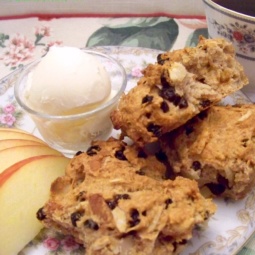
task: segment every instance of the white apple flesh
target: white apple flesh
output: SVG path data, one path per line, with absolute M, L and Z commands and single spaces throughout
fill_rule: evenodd
M 49 197 L 51 183 L 58 177 L 63 175 L 66 167 L 70 160 L 62 156 L 50 155 L 45 155 L 43 156 L 37 156 L 28 158 L 13 165 L 0 174 L 0 224 L 1 228 L 0 235 L 0 255 L 17 255 L 20 250 L 39 233 L 42 228 L 42 224 L 36 219 L 36 213 L 45 203 Z
M 48 146 L 41 144 L 37 145 L 27 145 L 14 147 L 5 149 L 0 151 L 0 163 L 1 161 L 0 168 L 0 173 L 2 173 L 6 169 L 12 165 L 20 161 L 30 157 L 41 155 L 57 155 L 61 156 L 62 154 L 59 152 L 53 149 Z
M 5 149 L 19 146 L 30 145 L 38 145 L 42 144 L 41 142 L 29 140 L 21 139 L 7 139 L 5 140 L 0 140 L 0 151 Z
M 29 133 L 22 131 L 9 129 L 7 128 L 5 128 L 0 129 L 0 140 L 13 139 L 22 139 L 35 141 L 45 144 L 47 144 L 39 138 Z

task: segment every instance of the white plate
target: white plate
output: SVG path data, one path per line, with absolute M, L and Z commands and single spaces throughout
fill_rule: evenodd
M 215 200 L 218 207 L 216 214 L 210 219 L 208 227 L 204 230 L 195 230 L 192 238 L 182 255 L 228 255 L 235 254 L 251 235 L 255 229 L 254 223 L 255 215 L 255 191 L 252 191 L 246 198 L 241 201 L 235 202 L 228 200 L 219 199 Z M 41 137 L 30 118 L 21 111 L 16 102 L 13 93 L 13 86 L 17 77 L 21 70 L 19 70 L 0 80 L 0 126 L 5 126 L 21 128 L 30 132 L 37 136 Z M 128 82 L 127 91 L 134 87 L 141 74 L 141 70 L 150 63 L 156 63 L 156 58 L 160 51 L 142 48 L 120 47 L 99 47 L 93 48 L 99 51 L 110 55 L 120 61 L 126 70 L 128 77 Z M 21 255 L 43 255 L 47 254 L 62 255 L 72 254 L 79 255 L 84 254 L 83 248 L 75 243 L 70 237 L 65 237 L 49 230 L 43 230 L 35 239 L 31 241 L 25 249 L 18 254 Z M 223 102 L 225 104 L 246 103 L 250 103 L 249 99 L 241 92 L 238 92 L 233 95 L 226 98 Z

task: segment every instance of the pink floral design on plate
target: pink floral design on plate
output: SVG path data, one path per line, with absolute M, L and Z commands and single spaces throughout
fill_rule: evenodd
M 52 237 L 47 237 L 49 238 L 46 238 L 43 242 L 44 247 L 51 251 L 54 251 L 58 249 L 60 245 L 60 241 L 56 238 Z
M 0 109 L 0 127 L 14 127 L 18 121 L 21 117 L 22 114 L 20 110 L 17 109 L 15 103 L 10 103 L 6 105 L 5 105 L 1 108 Z
M 131 75 L 134 77 L 135 77 L 139 78 L 143 76 L 142 72 L 142 68 L 138 67 L 134 67 L 131 71 Z
M 1 115 L 0 116 L 0 122 L 5 125 L 9 127 L 12 127 L 16 120 L 16 118 L 11 114 L 3 114 Z
M 16 107 L 12 104 L 10 104 L 6 105 L 3 109 L 3 112 L 6 114 L 11 114 L 15 112 Z
M 75 240 L 72 236 L 68 235 L 66 236 L 60 233 L 56 232 L 52 229 L 42 229 L 40 233 L 37 235 L 35 239 L 30 242 L 27 246 L 27 248 L 31 247 L 42 246 L 44 250 L 48 251 L 44 254 L 51 255 L 49 254 L 56 255 L 83 255 L 85 254 L 85 250 L 83 246 L 75 241 Z M 19 255 L 23 255 L 22 251 Z

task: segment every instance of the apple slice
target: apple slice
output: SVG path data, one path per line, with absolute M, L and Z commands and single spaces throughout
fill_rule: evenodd
M 15 128 L 0 127 L 0 131 L 7 131 L 5 130 L 12 132 L 17 132 L 29 134 L 29 132 L 21 129 Z
M 20 139 L 7 139 L 5 140 L 0 140 L 0 151 L 6 149 L 19 146 L 30 145 L 38 145 L 43 144 L 37 141 L 28 140 Z
M 0 132 L 0 140 L 13 139 L 22 139 L 35 141 L 39 142 L 43 144 L 47 144 L 44 141 L 37 137 L 32 134 L 24 132 L 13 131 L 13 129 L 9 128 L 10 129 L 6 128 L 7 129 L 1 129 Z
M 69 163 L 70 159 L 60 156 L 54 156 L 47 155 L 43 156 L 37 156 L 21 161 L 7 169 L 0 175 L 0 224 L 1 228 L 0 235 L 0 255 L 17 255 L 20 250 L 39 233 L 43 226 L 36 218 L 36 212 L 45 204 L 49 197 L 51 183 L 58 177 L 63 175 L 67 164 Z
M 34 156 L 43 155 L 62 155 L 61 153 L 55 150 L 48 146 L 41 144 L 37 145 L 28 145 L 13 147 L 5 149 L 0 151 L 0 163 L 1 161 L 0 168 L 0 173 L 1 173 L 6 169 L 17 162 Z

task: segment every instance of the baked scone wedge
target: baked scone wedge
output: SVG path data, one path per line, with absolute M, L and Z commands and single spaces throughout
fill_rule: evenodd
M 222 99 L 245 86 L 249 82 L 242 67 L 235 57 L 235 53 L 233 45 L 229 42 L 223 39 L 206 39 L 201 37 L 197 46 L 160 54 L 157 59 L 157 63 L 148 65 L 143 72 L 144 76 L 139 80 L 137 85 L 121 98 L 118 108 L 112 113 L 111 118 L 115 129 L 120 129 L 123 135 L 131 138 L 138 146 L 157 141 L 160 136 L 165 133 L 175 129 L 185 123 L 200 112 L 217 103 Z
M 193 179 L 197 181 L 201 189 L 208 194 L 208 190 L 210 191 L 209 195 L 225 197 L 231 198 L 236 200 L 244 198 L 247 193 L 254 187 L 255 181 L 255 104 L 246 104 L 248 105 L 224 106 L 213 106 L 192 119 L 183 126 L 165 135 L 161 139 L 162 149 L 166 154 L 173 171 L 178 175 Z
M 74 157 L 67 168 L 65 176 L 59 178 L 52 184 L 50 198 L 43 208 L 38 211 L 37 215 L 46 227 L 53 228 L 65 234 L 72 234 L 79 243 L 84 244 L 86 251 L 86 255 L 170 255 L 178 255 L 192 236 L 192 230 L 198 225 L 205 223 L 217 208 L 212 201 L 203 197 L 200 192 L 196 182 L 179 176 L 175 181 L 158 178 L 148 177 L 150 170 L 144 173 L 142 168 L 146 167 L 145 158 L 142 164 L 139 159 L 137 163 L 129 159 L 128 150 L 120 141 L 110 140 L 105 142 L 95 142 L 87 152 Z

